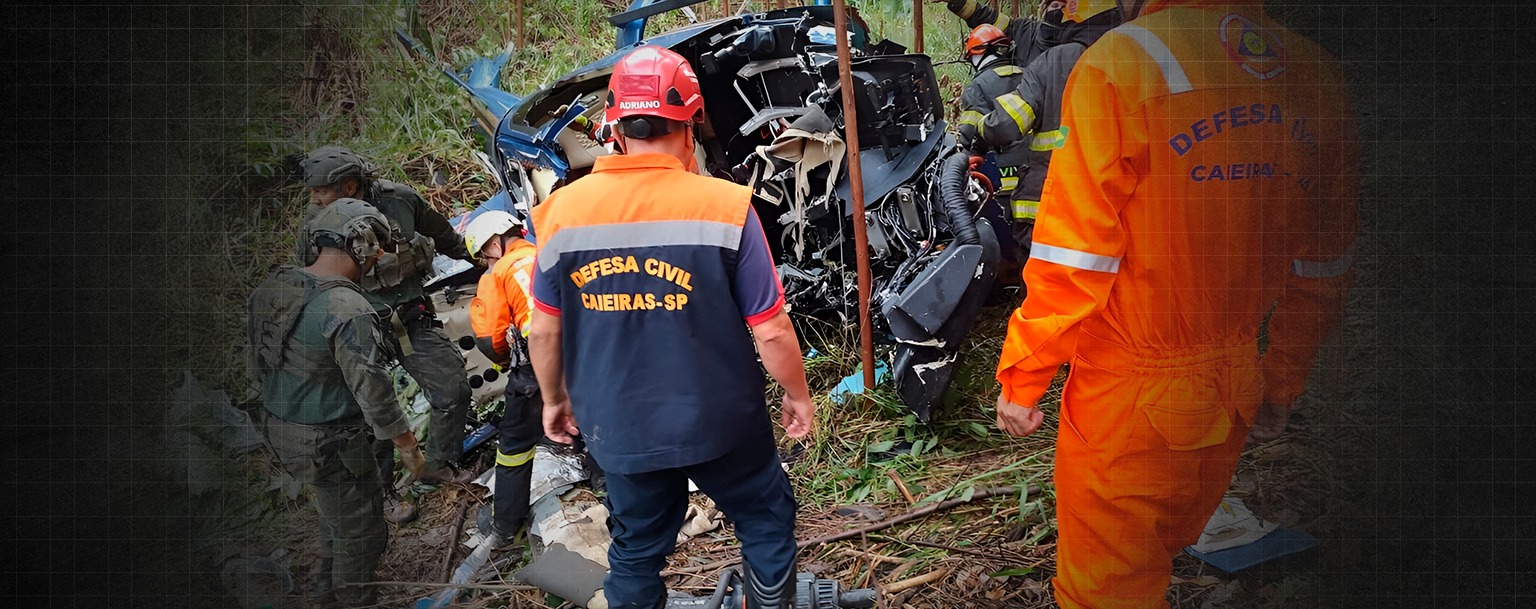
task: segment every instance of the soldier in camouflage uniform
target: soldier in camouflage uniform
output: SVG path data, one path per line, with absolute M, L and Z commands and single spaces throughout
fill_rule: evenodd
M 285 469 L 311 491 L 320 517 L 321 560 L 316 570 L 316 592 L 322 602 L 339 601 L 351 605 L 372 604 L 375 588 L 348 585 L 372 580 L 377 563 L 387 544 L 387 530 L 381 513 L 384 485 L 377 457 L 392 442 L 413 474 L 422 474 L 425 459 L 397 401 L 392 381 L 386 372 L 379 318 L 356 282 L 377 262 L 392 234 L 386 220 L 376 209 L 356 199 L 340 199 L 308 220 L 299 237 L 306 250 L 305 267 L 281 266 L 252 293 L 247 306 L 252 371 L 261 384 L 267 437 Z
M 393 311 L 387 325 L 394 330 L 385 335 L 404 368 L 416 381 L 432 406 L 427 444 L 428 469 L 422 480 L 465 483 L 474 478 L 474 472 L 457 472 L 453 465 L 462 455 L 465 421 L 472 395 L 460 350 L 446 334 L 422 288 L 436 252 L 455 259 L 473 261 L 460 238 L 443 215 L 431 208 L 417 192 L 405 185 L 373 177 L 374 164 L 341 147 L 329 146 L 314 150 L 301 163 L 304 183 L 309 190 L 311 215 L 341 197 L 359 197 L 377 208 L 389 221 L 403 242 L 396 252 L 387 252 L 370 272 L 363 276 L 361 284 L 369 301 L 379 308 Z

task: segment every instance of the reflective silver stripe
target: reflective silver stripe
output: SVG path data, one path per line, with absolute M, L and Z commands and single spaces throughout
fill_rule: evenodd
M 957 121 L 957 125 L 971 125 L 980 129 L 985 119 L 985 115 L 975 110 L 967 110 L 961 114 Z
M 1156 35 L 1142 27 L 1132 24 L 1124 24 L 1115 30 L 1133 39 L 1140 45 L 1150 58 L 1159 64 L 1171 95 L 1187 92 L 1193 90 L 1190 82 L 1181 65 L 1173 55 L 1169 49 Z
M 1332 260 L 1324 261 L 1315 261 L 1293 260 L 1293 273 L 1299 277 L 1313 279 L 1321 279 L 1341 276 L 1349 271 L 1352 265 L 1355 252 L 1355 245 L 1351 244 L 1342 255 Z
M 1063 147 L 1066 142 L 1069 127 L 1063 126 L 1056 130 L 1044 132 L 1037 132 L 1032 139 L 1029 145 L 1030 150 L 1042 152 L 1046 152 Z
M 1099 255 L 1066 248 L 1047 245 L 1037 242 L 1030 247 L 1030 257 L 1078 269 L 1111 273 L 1117 273 L 1121 262 L 1121 258 Z
M 1032 107 L 1018 95 L 1014 93 L 1009 93 L 994 99 L 995 105 L 1003 109 L 1012 119 L 1021 135 L 1030 132 L 1038 118 Z
M 740 245 L 742 226 L 719 222 L 696 220 L 675 220 L 582 226 L 563 228 L 543 246 L 537 258 L 540 272 L 546 272 L 557 265 L 562 254 L 571 252 L 628 248 L 689 245 L 720 247 L 735 251 Z
M 1030 220 L 1034 219 L 1038 216 L 1039 206 L 1039 201 L 1021 200 L 1016 200 L 1012 202 L 1012 210 L 1014 218 L 1023 220 L 1026 219 Z

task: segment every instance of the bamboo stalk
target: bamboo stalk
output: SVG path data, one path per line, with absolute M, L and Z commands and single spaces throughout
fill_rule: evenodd
M 947 566 L 925 574 L 899 581 L 883 587 L 882 594 L 894 594 L 905 590 L 937 581 L 948 575 L 950 570 Z

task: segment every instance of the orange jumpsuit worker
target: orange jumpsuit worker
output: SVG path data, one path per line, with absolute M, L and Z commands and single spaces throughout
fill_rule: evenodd
M 1357 155 L 1352 114 L 1339 66 L 1319 47 L 1267 18 L 1258 1 L 1154 0 L 1145 4 L 1123 0 L 1120 7 L 1129 22 L 1102 37 L 1080 58 L 1066 86 L 1063 122 L 1070 135 L 1051 163 L 1031 253 L 1023 274 L 1030 293 L 1012 317 L 998 367 L 997 425 L 1012 436 L 1030 435 L 1043 421 L 1037 404 L 1062 362 L 1072 362 L 1062 401 L 1055 460 L 1058 527 L 1056 600 L 1061 607 L 1166 607 L 1172 556 L 1197 538 L 1228 486 L 1247 432 L 1256 419 L 1286 417 L 1308 374 L 1317 347 L 1337 316 L 1351 273 L 1357 191 Z M 1267 350 L 1261 359 L 1256 335 L 1270 308 Z M 1076 0 L 1067 10 L 1089 10 L 1097 0 Z
M 542 400 L 526 347 L 531 308 L 531 277 L 536 247 L 525 239 L 522 223 L 506 211 L 483 211 L 465 229 L 466 249 L 490 267 L 481 277 L 470 307 L 471 326 L 478 346 L 489 359 L 506 371 L 505 405 L 499 428 L 494 499 L 489 512 L 482 512 L 476 522 L 482 531 L 496 536 L 493 547 L 504 549 L 524 526 L 530 509 L 530 485 L 535 445 L 542 436 Z

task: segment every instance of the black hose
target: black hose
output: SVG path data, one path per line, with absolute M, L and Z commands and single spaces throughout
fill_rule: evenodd
M 964 151 L 958 151 L 942 161 L 939 176 L 939 187 L 942 206 L 950 220 L 951 229 L 959 245 L 980 244 L 979 235 L 967 199 L 967 183 L 970 177 L 970 155 Z
M 702 609 L 722 609 L 727 593 L 727 591 L 732 584 L 732 579 L 739 579 L 740 575 L 740 571 L 735 567 L 731 567 L 721 573 L 715 589 L 713 593 L 705 603 Z
M 865 609 L 874 607 L 876 605 L 877 597 L 876 591 L 872 589 L 854 589 L 843 592 L 839 600 L 839 607 L 847 609 Z

